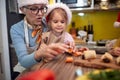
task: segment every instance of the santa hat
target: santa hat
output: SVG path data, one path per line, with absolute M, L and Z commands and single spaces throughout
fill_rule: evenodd
M 48 0 L 17 0 L 18 2 L 18 7 L 27 6 L 27 5 L 38 4 L 48 4 Z
M 119 11 L 117 19 L 114 23 L 114 27 L 120 27 L 120 13 Z
M 69 25 L 71 21 L 72 16 L 72 12 L 71 11 L 67 5 L 63 3 L 54 3 L 56 4 L 48 5 L 48 10 L 46 14 L 45 13 L 46 21 L 48 19 L 49 15 L 52 11 L 53 10 L 56 8 L 61 8 L 66 12 L 68 21 L 67 20 L 67 25 Z

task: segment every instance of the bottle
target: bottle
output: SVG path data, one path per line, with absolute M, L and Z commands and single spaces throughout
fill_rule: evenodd
M 88 28 L 88 41 L 92 42 L 93 40 L 93 25 L 92 24 L 90 25 L 89 23 Z
M 79 28 L 76 28 L 76 36 L 80 36 L 78 34 Z
M 71 26 L 72 26 L 70 30 L 70 34 L 71 34 L 73 38 L 76 38 L 77 34 L 76 35 L 77 32 L 75 26 L 75 22 L 72 22 Z
M 87 31 L 89 35 L 90 33 L 90 24 L 88 24 L 88 31 Z
M 83 30 L 86 32 L 86 36 L 84 37 L 84 41 L 87 42 L 87 38 L 88 34 L 87 30 L 87 26 L 85 25 Z
M 87 43 L 89 41 L 89 37 L 90 31 L 90 24 L 88 24 L 87 36 Z
M 84 32 L 85 30 L 87 33 L 87 29 L 85 28 L 87 28 L 85 24 L 84 28 Z
M 95 33 L 94 32 L 93 29 L 93 25 L 91 23 L 91 34 Z

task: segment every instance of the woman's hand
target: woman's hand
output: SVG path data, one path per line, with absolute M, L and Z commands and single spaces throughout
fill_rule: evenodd
M 65 44 L 59 43 L 53 43 L 49 45 L 43 44 L 41 44 L 39 49 L 35 52 L 35 59 L 38 60 L 43 57 L 43 58 L 48 59 L 53 59 L 54 58 L 61 53 L 63 53 L 69 50 L 68 49 L 69 46 Z
M 114 55 L 119 56 L 120 56 L 120 47 L 118 47 L 114 48 L 114 52 L 113 50 L 114 54 Z
M 108 52 L 114 56 L 120 56 L 120 47 L 115 47 L 117 48 L 113 48 L 108 51 Z

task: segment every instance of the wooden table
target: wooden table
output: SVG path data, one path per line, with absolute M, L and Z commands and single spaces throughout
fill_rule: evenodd
M 66 63 L 65 60 L 67 56 L 71 56 L 67 54 L 60 54 L 60 55 L 56 57 L 56 59 L 47 63 L 41 62 L 35 65 L 30 69 L 27 70 L 20 75 L 20 76 L 26 74 L 28 72 L 35 71 L 36 70 L 45 69 L 46 68 L 51 70 L 55 73 L 56 77 L 56 80 L 75 80 L 76 76 L 75 73 L 76 69 L 81 69 L 83 73 L 83 74 L 90 71 L 95 70 L 92 68 L 87 68 L 79 66 L 75 66 L 73 61 L 73 63 Z M 80 57 L 82 56 L 77 57 L 73 56 L 74 60 L 82 58 Z

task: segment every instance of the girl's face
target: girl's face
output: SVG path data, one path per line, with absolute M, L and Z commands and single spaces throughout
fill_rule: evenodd
M 50 20 L 49 19 L 50 23 L 50 26 L 52 30 L 56 35 L 59 34 L 60 34 L 64 31 L 65 31 L 67 25 L 67 21 L 63 15 L 62 16 L 61 12 L 55 11 L 53 15 L 52 13 L 52 16 Z
M 42 11 L 43 8 L 47 6 L 40 4 L 36 4 L 32 5 L 26 6 L 21 9 L 23 13 L 24 13 L 29 24 L 33 25 L 31 26 L 36 26 L 41 25 L 42 21 L 41 23 L 42 19 L 43 15 L 44 17 L 44 13 Z

